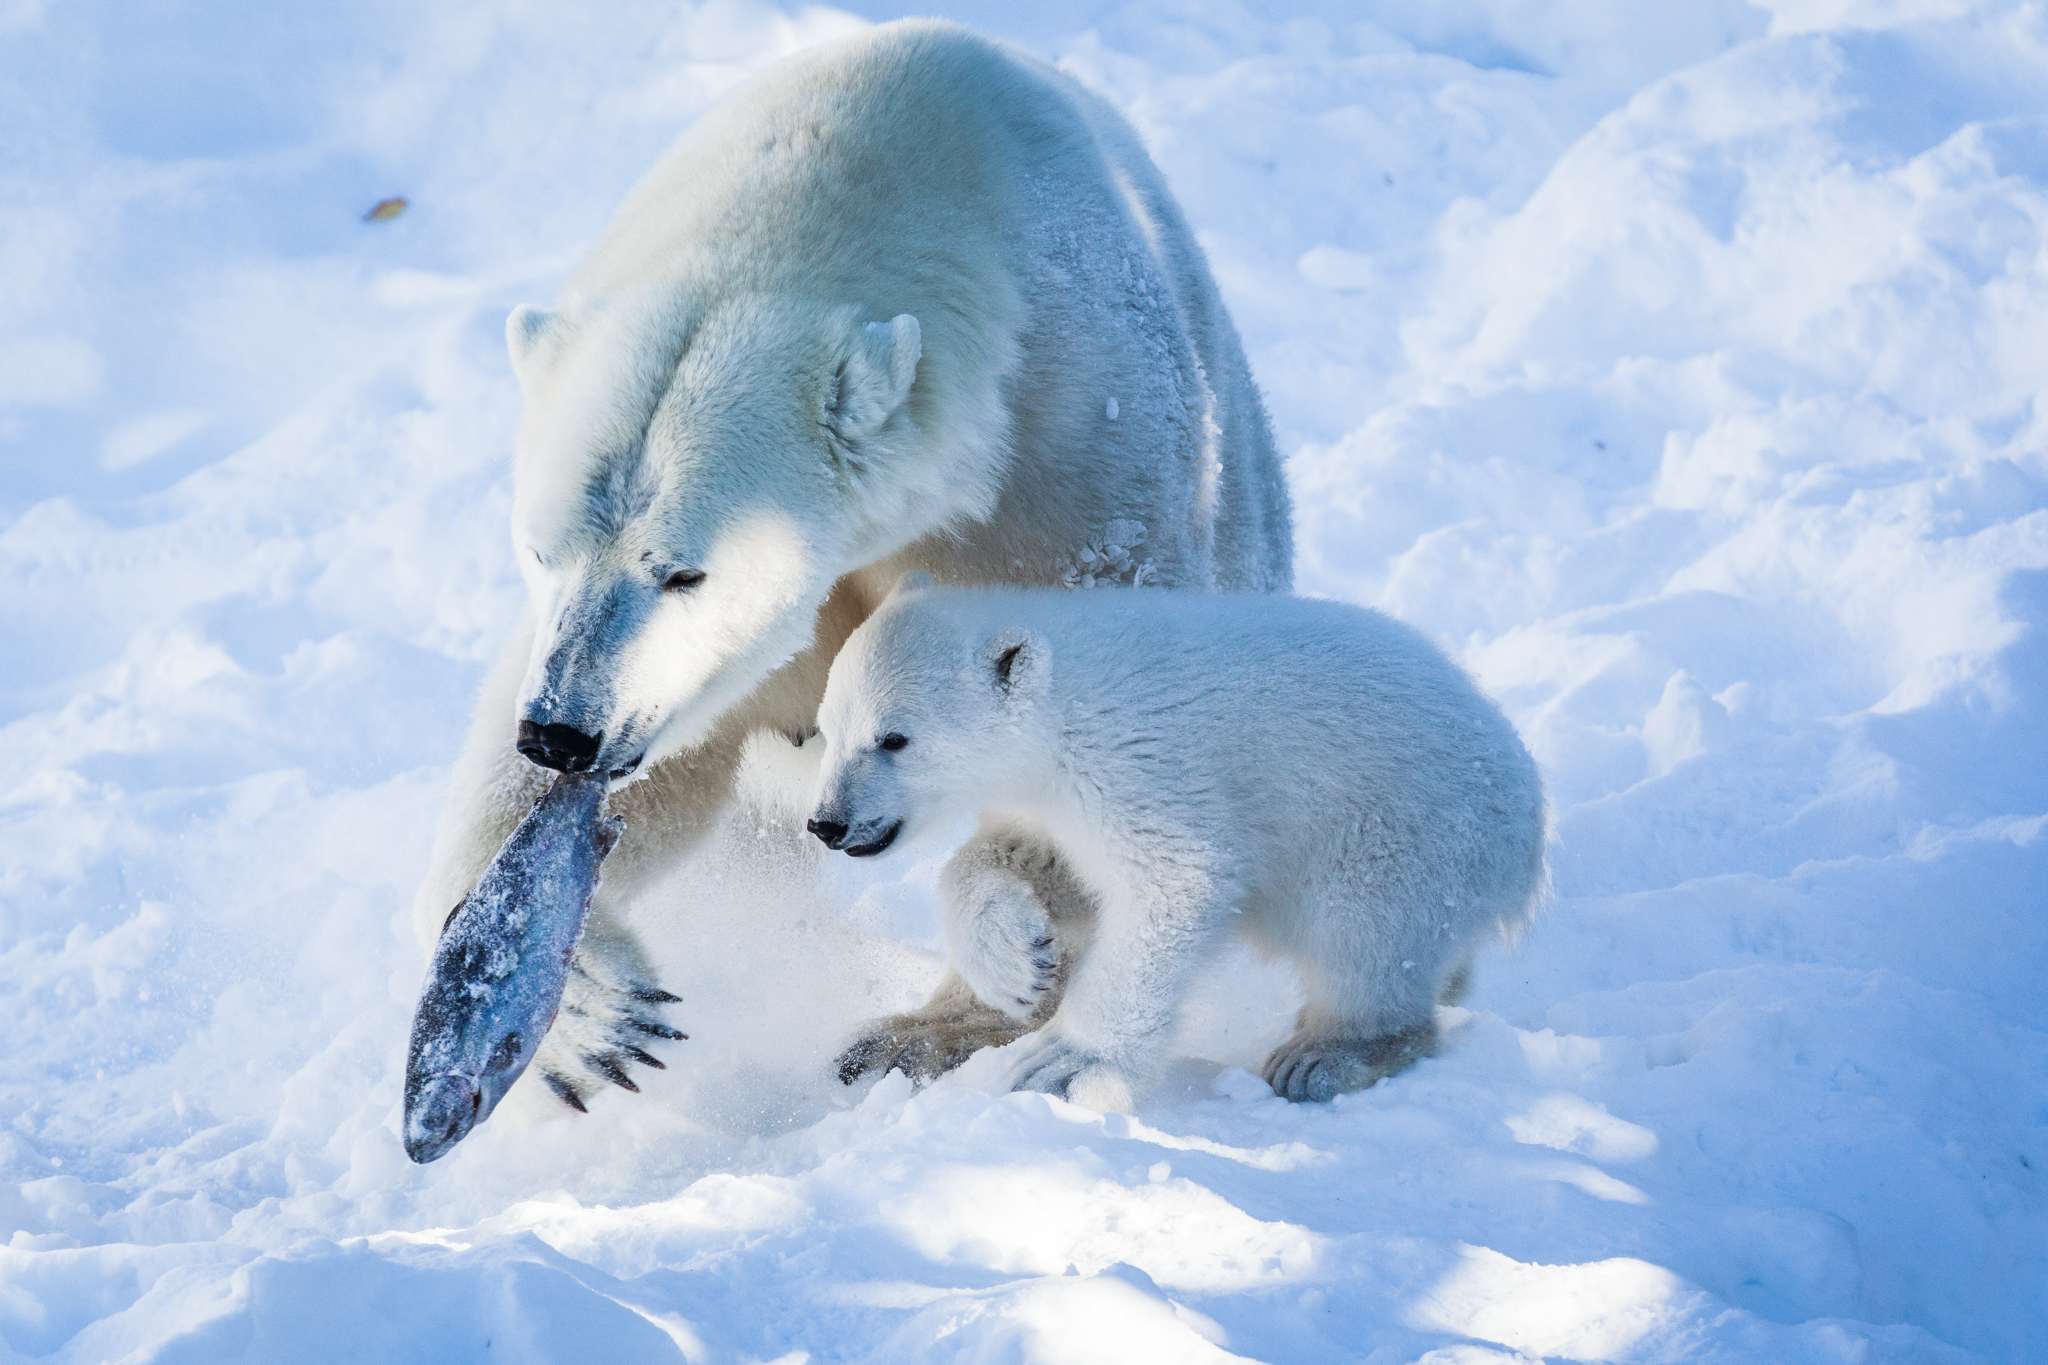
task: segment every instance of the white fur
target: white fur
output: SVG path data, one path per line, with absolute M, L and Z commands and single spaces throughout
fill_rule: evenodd
M 905 585 L 855 632 L 834 663 L 819 720 L 825 746 L 815 819 L 847 828 L 845 844 L 865 847 L 967 807 L 1063 864 L 1086 889 L 1084 937 L 1053 918 L 1030 869 L 991 855 L 985 838 L 958 854 L 946 877 L 948 927 L 959 975 L 987 1004 L 1024 1019 L 1065 960 L 1073 965 L 1064 998 L 1015 1067 L 1015 1085 L 1122 1108 L 1153 1079 L 1190 975 L 1233 932 L 1298 965 L 1309 997 L 1294 1034 L 1266 1066 L 1279 1093 L 1317 1100 L 1373 1081 L 1431 1050 L 1438 996 L 1458 986 L 1475 944 L 1527 922 L 1543 886 L 1544 802 L 1535 766 L 1505 718 L 1442 653 L 1415 632 L 1380 614 L 1329 602 L 1143 591 L 944 590 Z M 909 742 L 891 751 L 877 742 L 891 733 Z
M 1292 576 L 1288 500 L 1256 390 L 1193 237 L 1133 133 L 1108 106 L 1050 67 L 946 23 L 902 22 L 793 57 L 745 86 L 687 132 L 635 188 L 554 309 L 519 308 L 507 322 L 508 348 L 526 399 L 515 463 L 513 538 L 532 604 L 481 697 L 415 916 L 427 942 L 548 778 L 512 751 L 520 719 L 603 736 L 595 766 L 632 776 L 612 796 L 629 829 L 607 864 L 584 951 L 607 955 L 591 980 L 651 984 L 615 909 L 702 837 L 727 801 L 745 735 L 762 727 L 796 738 L 810 729 L 829 658 L 904 569 L 922 567 L 950 583 L 1150 582 L 1203 590 L 1286 590 Z M 557 1046 L 539 1060 L 560 1075 L 578 1065 Z

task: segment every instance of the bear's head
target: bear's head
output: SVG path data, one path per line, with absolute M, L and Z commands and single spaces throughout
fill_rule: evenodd
M 944 516 L 922 462 L 905 454 L 916 442 L 920 326 L 910 314 L 864 323 L 860 311 L 756 294 L 707 299 L 680 288 L 653 288 L 566 304 L 559 313 L 517 309 L 506 330 L 526 402 L 515 469 L 514 538 L 537 618 L 534 645 L 519 696 L 519 750 L 544 767 L 624 775 L 703 739 L 719 716 L 812 641 L 817 610 L 840 575 L 902 545 Z
M 1042 633 L 1001 622 L 999 591 L 931 592 L 924 574 L 907 575 L 883 606 L 852 635 L 833 662 L 818 720 L 823 751 L 817 800 L 807 828 L 829 846 L 857 857 L 880 853 L 899 837 L 948 815 L 1025 795 L 1047 766 L 1051 752 L 1050 649 Z

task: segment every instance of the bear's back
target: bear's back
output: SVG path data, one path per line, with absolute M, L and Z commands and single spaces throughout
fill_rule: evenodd
M 631 191 L 570 287 L 589 296 L 652 279 L 676 278 L 813 297 L 860 297 L 873 278 L 949 269 L 984 280 L 1004 229 L 1030 217 L 1021 196 L 1032 165 L 1081 148 L 1090 138 L 1088 123 L 1059 86 L 996 44 L 956 24 L 919 20 L 891 24 L 798 54 L 752 79 L 688 129 Z

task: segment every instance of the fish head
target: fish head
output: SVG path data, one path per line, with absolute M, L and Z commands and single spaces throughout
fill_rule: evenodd
M 444 1155 L 487 1118 L 523 1072 L 537 1049 L 538 1035 L 529 1039 L 517 1028 L 492 1030 L 487 1018 L 476 1027 L 499 1035 L 491 1039 L 487 1059 L 480 1067 L 409 1076 L 406 1097 L 403 1139 L 408 1156 L 416 1163 L 427 1164 Z
M 431 1163 L 455 1146 L 483 1116 L 481 1110 L 482 1092 L 469 1076 L 445 1072 L 425 1080 L 407 1098 L 403 1138 L 408 1158 L 419 1164 Z

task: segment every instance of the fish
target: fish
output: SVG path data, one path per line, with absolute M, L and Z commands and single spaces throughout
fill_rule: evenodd
M 626 827 L 624 818 L 603 811 L 611 777 L 602 773 L 564 773 L 534 805 L 445 923 L 414 1015 L 408 1050 L 402 1142 L 410 1159 L 424 1165 L 446 1154 L 487 1117 L 528 1066 L 557 1014 L 602 865 Z

